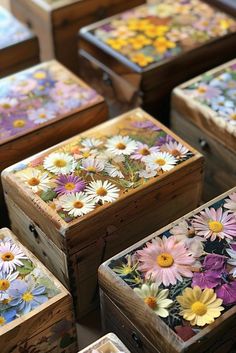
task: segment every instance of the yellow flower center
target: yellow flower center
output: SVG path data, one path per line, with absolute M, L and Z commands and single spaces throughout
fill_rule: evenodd
M 129 266 L 124 266 L 122 272 L 123 274 L 127 275 L 131 273 L 132 272 L 132 268 Z
M 191 308 L 194 314 L 201 316 L 205 315 L 207 311 L 207 306 L 201 302 L 199 301 L 197 301 L 192 304 Z
M 148 149 L 146 148 L 144 148 L 140 150 L 140 154 L 144 156 L 150 155 L 150 153 Z
M 157 305 L 157 299 L 155 297 L 151 296 L 147 297 L 144 299 L 144 301 L 151 309 L 155 309 Z
M 88 166 L 90 167 L 87 167 L 87 171 L 91 173 L 96 173 L 96 168 L 92 166 Z
M 36 72 L 34 75 L 35 78 L 38 79 L 44 79 L 46 76 L 47 75 L 43 72 Z
M 161 254 L 157 256 L 157 264 L 161 267 L 171 267 L 173 265 L 174 261 L 174 259 L 171 254 L 167 253 L 161 253 Z
M 64 187 L 65 187 L 65 189 L 70 191 L 73 190 L 74 190 L 75 186 L 75 184 L 73 183 L 67 182 L 69 183 L 66 183 Z
M 86 158 L 87 158 L 91 155 L 90 151 L 85 151 L 87 152 L 83 152 L 83 157 Z
M 188 230 L 187 238 L 188 237 L 189 238 L 193 238 L 195 235 L 194 229 L 192 229 Z
M 5 261 L 12 261 L 14 258 L 15 257 L 13 253 L 9 252 L 5 252 L 7 253 L 3 253 L 1 256 L 2 260 Z
M 28 180 L 28 184 L 31 186 L 36 186 L 40 184 L 40 180 L 34 177 L 32 177 L 32 178 Z
M 199 93 L 205 93 L 206 92 L 206 88 L 204 87 L 199 87 L 198 90 Z
M 164 159 L 160 158 L 161 159 L 158 159 L 154 162 L 157 162 L 155 163 L 161 166 L 163 166 L 167 163 L 166 162 Z
M 0 280 L 0 290 L 2 291 L 6 291 L 10 286 L 10 282 L 8 280 L 4 279 L 2 280 Z
M 107 194 L 107 190 L 105 188 L 101 187 L 100 188 L 96 190 L 96 194 L 100 196 L 106 196 Z
M 231 119 L 234 120 L 236 120 L 236 113 L 235 113 L 231 115 Z
M 21 128 L 25 126 L 25 120 L 21 119 L 17 119 L 13 122 L 13 126 L 16 128 Z
M 123 143 L 121 142 L 117 144 L 116 147 L 116 148 L 120 150 L 124 150 L 126 147 L 127 146 Z
M 32 293 L 28 292 L 26 292 L 22 295 L 22 299 L 27 302 L 29 302 L 33 300 L 34 296 L 33 297 Z
M 175 149 L 171 151 L 171 154 L 175 157 L 179 157 L 181 154 L 179 150 Z
M 40 113 L 39 116 L 39 118 L 44 119 L 46 118 L 46 114 L 44 113 Z
M 4 325 L 6 320 L 5 319 L 3 316 L 0 316 L 0 326 Z
M 11 107 L 12 106 L 8 103 L 4 103 L 3 105 L 2 103 L 2 107 L 5 109 L 10 109 Z
M 66 164 L 67 164 L 65 160 L 61 159 L 58 159 L 54 161 L 54 165 L 57 167 L 61 168 L 66 166 Z
M 220 233 L 223 229 L 224 228 L 222 223 L 217 221 L 209 221 L 208 225 L 210 230 L 213 232 L 218 233 Z
M 73 208 L 78 208 L 79 209 L 83 207 L 85 205 L 80 201 L 75 201 L 73 205 L 75 207 Z

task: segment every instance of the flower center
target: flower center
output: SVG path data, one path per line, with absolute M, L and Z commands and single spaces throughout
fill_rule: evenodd
M 10 282 L 8 280 L 4 279 L 2 280 L 0 280 L 0 290 L 2 291 L 6 291 L 10 286 Z
M 147 297 L 144 299 L 144 301 L 151 309 L 155 309 L 157 305 L 157 299 L 155 297 L 151 296 Z
M 2 260 L 5 261 L 11 261 L 15 258 L 14 257 L 13 253 L 9 252 L 5 252 L 7 253 L 3 253 L 1 256 Z
M 32 177 L 32 178 L 28 180 L 28 184 L 31 186 L 36 186 L 40 184 L 40 183 L 39 179 L 38 179 L 34 177 Z
M 205 93 L 206 92 L 206 88 L 204 87 L 199 87 L 198 90 L 199 93 Z
M 140 154 L 144 156 L 150 155 L 150 153 L 148 149 L 146 148 L 144 148 L 140 150 Z
M 166 162 L 165 160 L 160 158 L 161 159 L 158 159 L 154 162 L 157 162 L 155 163 L 161 166 L 163 166 L 167 163 Z
M 234 120 L 236 120 L 236 113 L 235 113 L 231 115 L 231 119 Z
M 39 113 L 39 118 L 44 119 L 46 118 L 46 114 L 45 113 L 41 113 L 40 115 Z
M 96 190 L 96 194 L 100 196 L 106 196 L 107 194 L 107 190 L 104 188 L 102 187 Z
M 87 152 L 83 152 L 83 156 L 84 158 L 88 158 L 91 154 L 91 152 L 89 151 L 85 151 Z
M 3 105 L 2 103 L 2 107 L 5 109 L 10 109 L 11 107 L 12 106 L 8 103 L 4 103 Z
M 3 316 L 0 316 L 0 326 L 4 325 L 6 320 L 5 319 Z
M 175 149 L 171 151 L 171 154 L 175 157 L 179 157 L 181 154 L 179 150 Z
M 57 167 L 61 168 L 66 166 L 66 164 L 67 164 L 65 160 L 61 159 L 58 159 L 54 161 L 54 165 Z
M 66 183 L 64 187 L 65 187 L 66 190 L 71 191 L 75 189 L 75 184 L 70 182 L 69 182 L 67 183 Z
M 191 308 L 194 314 L 195 313 L 197 315 L 202 316 L 206 314 L 207 310 L 207 306 L 199 301 L 196 301 L 196 302 L 192 304 Z
M 74 202 L 73 206 L 75 207 L 73 208 L 78 208 L 79 209 L 83 207 L 85 205 L 80 201 L 75 201 L 77 202 Z
M 193 238 L 195 236 L 195 232 L 193 228 L 192 228 L 188 230 L 188 235 L 187 233 L 188 238 Z
M 21 128 L 25 126 L 25 121 L 22 119 L 18 119 L 13 122 L 13 126 L 16 128 Z
M 116 147 L 116 148 L 120 150 L 124 150 L 126 147 L 127 146 L 123 143 L 121 142 L 117 144 Z
M 22 299 L 27 302 L 29 302 L 33 300 L 34 296 L 29 292 L 26 292 L 22 295 Z
M 131 273 L 132 273 L 132 268 L 129 266 L 124 266 L 123 268 L 123 272 L 122 270 L 123 274 L 127 275 Z
M 43 72 L 36 72 L 34 75 L 35 78 L 38 79 L 44 79 L 46 76 L 47 75 Z
M 87 171 L 91 173 L 96 173 L 96 168 L 92 166 L 88 166 L 90 167 L 87 167 Z
M 210 230 L 213 232 L 218 233 L 220 233 L 223 229 L 223 224 L 221 222 L 215 221 L 209 221 L 208 225 Z
M 157 264 L 161 267 L 171 267 L 173 265 L 174 261 L 174 259 L 171 254 L 167 253 L 160 253 L 162 254 L 158 255 L 157 260 Z

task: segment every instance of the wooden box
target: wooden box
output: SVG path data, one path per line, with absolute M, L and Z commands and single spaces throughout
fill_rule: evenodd
M 131 351 L 137 353 L 231 353 L 236 344 L 236 269 L 235 265 L 236 251 L 235 241 L 236 237 L 236 188 L 234 188 L 151 235 L 117 255 L 102 265 L 99 270 L 99 283 L 101 287 L 101 303 L 104 328 L 120 334 L 118 335 Z
M 80 28 L 93 22 L 112 15 L 141 4 L 145 2 L 143 0 L 59 0 L 10 0 L 11 9 L 15 16 L 25 23 L 37 33 L 40 41 L 41 59 L 46 60 L 56 58 L 66 66 L 77 73 L 79 63 L 78 59 L 77 44 L 77 33 Z
M 39 62 L 39 54 L 38 41 L 36 37 L 26 26 L 21 23 L 14 17 L 5 9 L 0 5 L 0 77 L 2 77 L 16 72 L 23 69 L 31 66 Z
M 79 42 L 80 54 L 105 73 L 111 80 L 115 94 L 118 99 L 136 104 L 142 103 L 144 108 L 150 111 L 159 111 L 163 106 L 163 99 L 166 99 L 168 106 L 168 97 L 171 91 L 175 86 L 201 72 L 227 60 L 235 55 L 234 47 L 236 39 L 236 23 L 233 19 L 204 3 L 198 0 L 192 0 L 179 2 L 170 0 L 157 0 L 151 5 L 144 5 L 88 26 L 80 30 L 80 38 Z
M 79 353 L 131 353 L 127 349 L 115 334 L 110 333 L 108 334 L 97 341 L 86 348 L 80 351 Z
M 206 1 L 217 7 L 223 11 L 224 11 L 229 14 L 234 16 L 235 18 L 236 16 L 236 4 L 235 0 L 204 0 Z
M 235 154 L 236 142 L 236 126 L 235 122 L 236 116 L 236 60 L 234 60 L 181 85 L 173 91 L 172 100 L 171 124 L 174 131 L 184 138 L 195 147 L 203 153 L 206 158 L 207 165 L 204 192 L 204 199 L 208 200 L 236 185 L 236 158 Z
M 5 196 L 13 229 L 21 239 L 73 293 L 77 307 L 77 316 L 82 317 L 97 305 L 97 269 L 102 262 L 156 229 L 197 206 L 201 197 L 203 165 L 203 157 L 153 118 L 138 108 L 101 125 L 34 156 L 3 171 L 2 178 Z M 58 167 L 53 168 L 54 158 Z M 47 184 L 41 184 L 42 176 Z M 61 169 L 60 165 L 65 165 L 66 169 Z M 32 186 L 39 182 L 37 188 Z M 153 164 L 153 158 L 157 158 Z
M 61 284 L 39 261 L 39 260 L 20 243 L 10 230 L 3 228 L 0 231 L 0 335 L 0 341 L 1 353 L 47 353 L 51 352 L 60 353 L 76 353 L 77 343 L 74 317 L 73 312 L 72 298 L 67 290 Z

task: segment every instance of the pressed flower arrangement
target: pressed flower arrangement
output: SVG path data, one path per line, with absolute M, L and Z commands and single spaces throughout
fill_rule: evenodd
M 120 296 L 124 296 L 126 288 L 121 286 L 121 281 L 129 286 L 136 296 L 140 298 L 148 308 L 184 341 L 188 341 L 192 337 L 196 336 L 196 341 L 201 330 L 204 334 L 204 328 L 209 327 L 230 309 L 233 316 L 236 300 L 236 194 L 235 189 L 189 214 L 154 234 L 131 248 L 102 265 L 100 272 L 100 280 L 103 290 L 107 293 L 108 285 L 112 285 L 113 279 L 118 277 L 122 280 L 116 283 L 122 288 Z M 138 306 L 142 303 L 133 296 L 129 299 L 135 302 L 132 311 L 139 313 Z M 111 301 L 114 294 L 108 290 Z M 108 280 L 108 268 L 112 271 Z M 127 290 L 126 297 L 131 294 Z M 106 276 L 106 282 L 102 281 Z

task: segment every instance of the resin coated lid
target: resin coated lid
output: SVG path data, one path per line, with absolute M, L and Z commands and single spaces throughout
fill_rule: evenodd
M 102 97 L 59 63 L 55 61 L 50 61 L 20 72 L 0 80 L 0 145 L 5 143 L 18 137 L 39 129 L 54 122 L 84 110 L 94 105 L 103 101 Z

